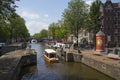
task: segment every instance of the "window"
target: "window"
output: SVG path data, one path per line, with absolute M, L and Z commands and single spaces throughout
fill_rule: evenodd
M 116 36 L 114 36 L 115 43 L 116 42 L 118 41 L 118 37 Z
M 117 23 L 115 20 L 114 24 L 116 25 Z
M 119 33 L 118 32 L 118 29 L 115 29 L 115 34 Z
M 118 7 L 120 8 L 120 3 L 118 3 Z
M 110 41 L 111 41 L 111 36 L 107 36 L 107 40 Z
M 108 4 L 105 9 L 107 10 L 111 10 L 112 8 L 111 4 Z
M 54 53 L 52 54 L 50 54 L 50 58 L 55 58 L 56 56 Z

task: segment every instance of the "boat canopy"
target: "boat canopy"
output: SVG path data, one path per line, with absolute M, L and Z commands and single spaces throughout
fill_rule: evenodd
M 48 54 L 52 53 L 56 53 L 56 51 L 52 49 L 45 49 L 45 52 L 49 53 Z

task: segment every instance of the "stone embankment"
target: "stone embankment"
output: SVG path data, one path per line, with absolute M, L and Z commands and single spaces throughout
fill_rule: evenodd
M 32 64 L 36 64 L 36 54 L 35 50 L 31 49 L 24 49 L 20 50 L 16 50 L 5 54 L 0 57 L 0 80 L 18 80 L 20 72 L 22 67 L 28 65 Z
M 63 52 L 61 49 L 57 49 L 58 56 L 66 61 L 71 61 L 80 62 L 89 66 L 109 76 L 116 79 L 116 80 L 120 80 L 120 59 L 115 59 L 109 58 L 107 54 L 102 53 L 96 54 L 99 53 L 93 50 L 82 50 L 81 53 L 79 51 L 75 50 L 65 49 Z
M 99 71 L 103 73 L 116 79 L 116 80 L 120 80 L 120 59 L 116 58 L 117 59 L 113 58 L 109 58 L 108 55 L 107 55 L 103 53 L 95 54 L 97 53 L 98 53 L 98 52 L 90 50 L 86 50 L 82 52 L 83 56 L 81 62 Z

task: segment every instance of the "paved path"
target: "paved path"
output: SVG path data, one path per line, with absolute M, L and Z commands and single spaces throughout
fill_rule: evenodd
M 18 50 L 12 51 L 1 56 L 0 57 L 0 80 L 8 80 L 12 79 L 14 75 L 13 75 L 16 69 L 17 68 L 20 61 L 22 57 L 23 56 L 30 55 L 32 52 L 32 54 L 36 52 L 34 50 L 26 49 L 21 49 L 23 50 Z
M 24 51 L 18 50 L 19 51 L 14 51 L 1 56 L 0 59 L 0 80 L 8 80 L 9 77 L 10 79 L 13 75 L 13 73 L 17 66 L 21 58 L 21 55 L 23 55 Z
M 84 50 L 82 51 L 81 51 L 83 55 L 96 60 L 99 61 L 103 62 L 107 64 L 115 66 L 120 67 L 120 59 L 115 59 L 109 58 L 107 54 L 103 53 L 97 54 L 99 52 L 92 50 Z

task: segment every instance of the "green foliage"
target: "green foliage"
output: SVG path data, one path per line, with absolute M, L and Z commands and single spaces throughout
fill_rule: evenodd
M 68 4 L 68 8 L 66 9 L 65 10 L 63 14 L 63 19 L 64 17 L 65 24 L 68 28 L 72 34 L 74 34 L 77 38 L 78 36 L 79 29 L 80 31 L 83 27 L 85 17 L 88 12 L 88 6 L 84 1 L 80 0 L 71 0 Z
M 3 23 L 1 23 L 0 26 L 0 41 L 6 41 L 9 37 L 10 33 L 9 33 L 7 24 Z
M 52 23 L 49 25 L 48 32 L 48 36 L 53 39 L 55 39 L 55 30 L 59 27 L 56 23 Z
M 90 17 L 89 21 L 90 25 L 88 28 L 88 30 L 93 32 L 95 34 L 100 30 L 101 24 L 99 23 L 101 23 L 99 19 L 101 14 L 100 11 L 100 5 L 101 1 L 99 0 L 97 0 L 93 2 L 90 8 L 90 14 L 89 12 L 90 16 L 88 17 Z
M 1 32 L 0 36 L 0 40 L 5 41 L 7 41 L 9 39 L 13 39 L 14 38 L 15 39 L 20 38 L 18 39 L 23 38 L 28 38 L 30 35 L 27 28 L 26 28 L 24 19 L 19 16 L 20 15 L 15 14 L 14 16 L 9 17 L 8 21 L 6 22 L 1 23 L 0 26 L 0 32 Z
M 64 25 L 64 21 L 63 20 L 59 20 L 57 21 L 59 22 L 50 24 L 48 30 L 49 38 L 52 38 L 53 40 L 57 39 L 55 40 L 61 40 L 59 41 L 64 40 L 65 41 L 67 39 L 68 33 L 67 27 Z
M 62 26 L 57 29 L 56 28 L 55 34 L 57 35 L 55 35 L 57 39 L 66 41 L 68 34 L 68 32 L 65 26 L 64 25 Z
M 56 38 L 60 40 L 61 41 L 66 41 L 67 37 L 69 33 L 66 26 L 65 25 L 63 20 L 59 20 L 56 24 L 58 25 L 56 26 L 60 26 L 55 30 L 55 34 Z
M 43 29 L 38 33 L 36 33 L 32 36 L 37 39 L 44 38 L 48 38 L 48 30 L 44 29 Z
M 47 38 L 48 36 L 48 31 L 44 29 L 40 31 L 40 37 L 43 38 Z
M 40 34 L 41 33 L 35 33 L 33 36 L 34 38 L 39 39 L 41 37 Z
M 84 29 L 90 32 L 93 32 L 95 34 L 100 28 L 100 20 L 99 22 L 100 14 L 99 8 L 100 6 L 100 0 L 95 0 L 97 1 L 93 2 L 90 8 L 90 13 L 88 9 L 89 9 L 87 4 L 84 1 L 80 0 L 71 0 L 68 4 L 68 8 L 64 10 L 63 15 L 62 14 L 63 18 L 56 23 L 51 23 L 48 27 L 48 37 L 53 39 L 54 41 L 55 39 L 64 40 L 64 42 L 67 38 L 69 34 L 73 34 L 78 38 L 79 31 L 82 29 L 82 30 Z M 45 31 L 38 33 L 33 36 L 37 37 L 41 37 L 43 35 L 47 35 L 44 33 Z
M 29 37 L 29 33 L 26 27 L 24 19 L 20 17 L 20 16 L 16 14 L 16 15 L 10 17 L 9 19 L 10 23 L 9 22 L 10 26 L 9 25 L 10 37 L 13 38 L 19 38 L 17 37 L 21 38 L 25 38 Z
M 14 14 L 15 12 L 15 8 L 18 6 L 15 5 L 15 1 L 20 1 L 18 0 L 0 0 L 0 20 L 4 21 L 8 19 L 8 17 Z
M 15 10 L 16 6 L 17 7 L 15 3 L 16 1 L 20 1 L 18 0 L 0 0 L 0 32 L 1 32 L 0 36 L 0 40 L 5 41 L 9 39 L 10 38 L 19 38 L 17 37 L 21 38 L 25 38 L 29 36 L 30 36 L 28 31 L 25 25 L 25 23 L 24 19 L 20 17 L 20 16 L 15 13 L 16 8 Z

